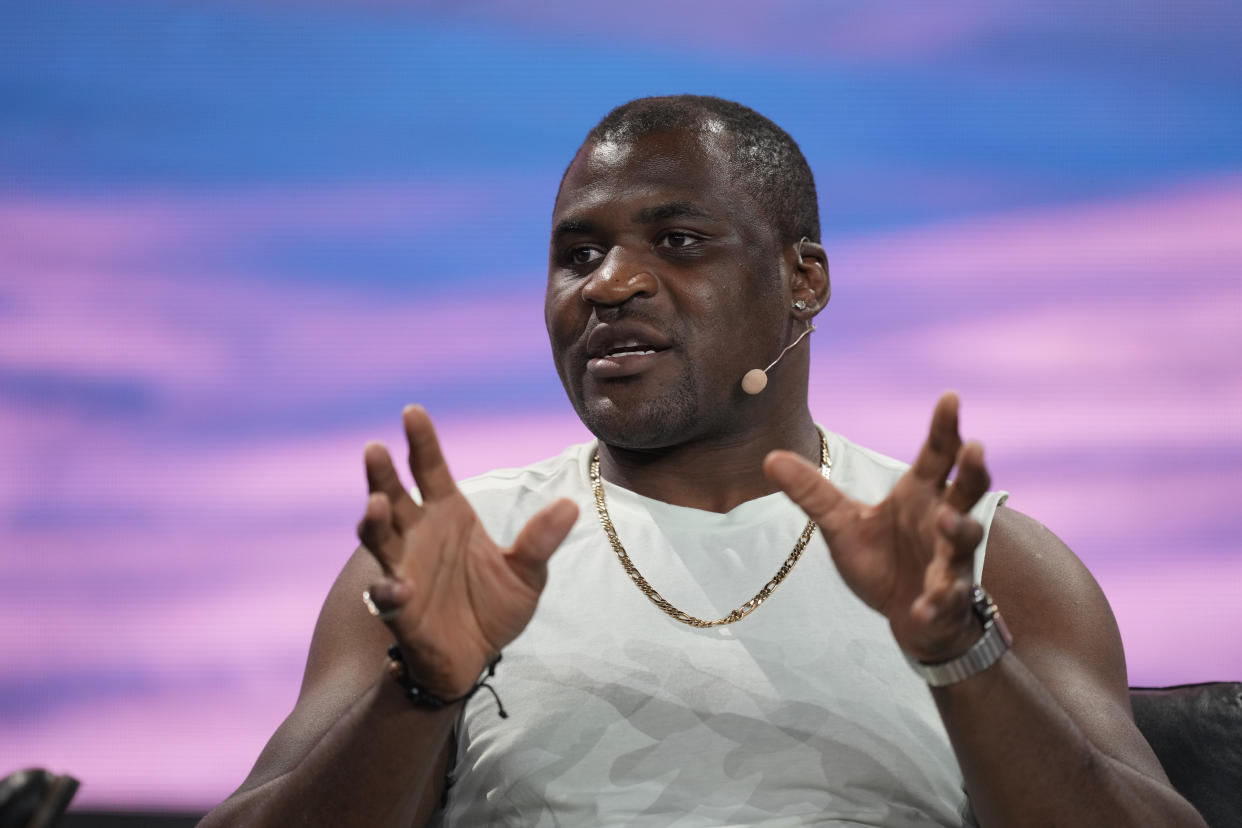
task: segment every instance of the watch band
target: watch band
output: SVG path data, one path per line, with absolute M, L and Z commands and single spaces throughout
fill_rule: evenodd
M 944 687 L 967 679 L 985 670 L 997 661 L 1011 647 L 1012 637 L 995 603 L 982 587 L 975 585 L 972 609 L 983 622 L 983 635 L 966 653 L 948 661 L 930 664 L 911 659 L 911 666 L 933 687 Z

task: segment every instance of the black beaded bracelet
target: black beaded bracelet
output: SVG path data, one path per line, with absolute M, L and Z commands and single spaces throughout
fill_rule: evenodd
M 500 718 L 509 718 L 496 691 L 487 681 L 495 676 L 495 669 L 501 658 L 499 654 L 487 667 L 486 676 L 482 678 L 463 695 L 448 699 L 437 696 L 419 685 L 410 677 L 404 655 L 397 644 L 393 644 L 388 649 L 387 653 L 390 660 L 390 673 L 404 691 L 410 702 L 417 707 L 438 710 L 469 699 L 481 689 L 486 689 L 494 696 Z

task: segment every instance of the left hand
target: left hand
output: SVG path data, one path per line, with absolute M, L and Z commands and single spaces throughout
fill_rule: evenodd
M 960 656 L 978 640 L 981 628 L 971 609 L 974 550 L 983 537 L 983 527 L 967 514 L 989 488 L 990 478 L 983 461 L 982 445 L 972 442 L 963 444 L 958 428 L 958 397 L 946 392 L 936 404 L 928 436 L 915 461 L 885 500 L 871 507 L 843 494 L 802 457 L 786 451 L 771 452 L 764 462 L 764 471 L 819 525 L 840 575 L 860 599 L 886 616 L 900 648 L 924 662 L 940 662 Z M 947 478 L 956 465 L 957 475 L 950 484 Z

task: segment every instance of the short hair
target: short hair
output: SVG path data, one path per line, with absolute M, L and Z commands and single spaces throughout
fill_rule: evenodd
M 759 206 L 769 215 L 782 243 L 804 237 L 812 241 L 821 241 L 817 195 L 812 171 L 798 145 L 788 133 L 768 118 L 741 104 L 717 96 L 684 95 L 639 98 L 614 108 L 589 133 L 585 142 L 629 142 L 652 133 L 685 130 L 701 130 L 706 120 L 716 120 L 722 124 L 733 139 L 732 156 L 738 177 L 747 181 L 748 189 L 756 195 Z

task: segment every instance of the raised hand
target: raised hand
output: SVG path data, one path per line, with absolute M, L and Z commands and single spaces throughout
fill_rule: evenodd
M 364 456 L 370 495 L 358 531 L 359 539 L 382 567 L 386 577 L 370 587 L 370 596 L 403 650 L 411 674 L 424 688 L 443 698 L 457 697 L 471 687 L 487 664 L 524 629 L 532 615 L 546 579 L 546 561 L 565 538 L 577 517 L 577 506 L 565 498 L 550 504 L 532 517 L 509 549 L 500 548 L 487 534 L 474 511 L 458 489 L 443 458 L 430 418 L 420 406 L 407 406 L 402 415 L 409 446 L 409 465 L 423 502 L 417 504 L 404 487 L 384 446 L 368 444 Z
M 765 459 L 764 471 L 820 526 L 841 577 L 862 600 L 888 618 L 896 640 L 906 652 L 926 662 L 946 661 L 965 652 L 978 638 L 981 629 L 970 608 L 973 579 L 973 552 L 983 535 L 983 527 L 967 514 L 991 484 L 979 443 L 962 443 L 958 428 L 958 398 L 948 392 L 937 402 L 927 438 L 911 468 L 904 474 L 888 497 L 877 505 L 865 505 L 843 494 L 800 456 L 787 452 L 773 452 Z M 956 465 L 956 478 L 950 484 L 947 478 Z

